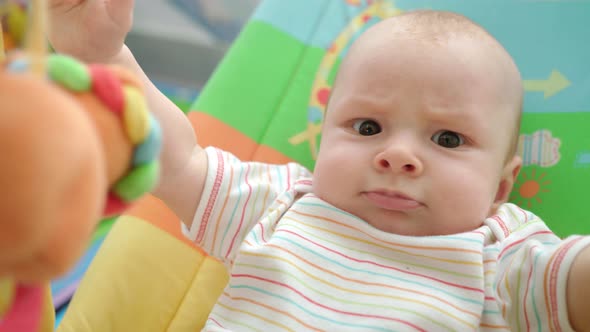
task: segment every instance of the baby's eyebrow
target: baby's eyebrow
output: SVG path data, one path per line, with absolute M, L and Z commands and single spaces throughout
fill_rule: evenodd
M 443 125 L 451 125 L 456 126 L 465 127 L 469 129 L 477 129 L 481 125 L 481 120 L 476 117 L 474 112 L 472 112 L 468 109 L 463 109 L 440 107 L 432 108 L 425 110 L 427 117 L 431 119 L 435 122 L 439 123 Z

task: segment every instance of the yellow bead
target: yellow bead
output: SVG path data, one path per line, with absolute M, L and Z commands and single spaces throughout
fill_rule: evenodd
M 14 39 L 16 43 L 20 46 L 21 42 L 24 40 L 27 26 L 27 11 L 20 6 L 19 4 L 15 3 L 9 3 L 7 6 L 7 12 L 8 16 L 6 19 L 6 23 L 8 32 Z
M 0 278 L 0 321 L 2 316 L 6 313 L 11 306 L 13 300 L 14 294 L 14 282 L 10 279 L 4 279 Z
M 125 98 L 124 117 L 124 123 L 127 135 L 132 143 L 136 145 L 144 141 L 149 134 L 150 124 L 146 103 L 144 97 L 137 88 L 130 86 L 124 86 L 123 90 Z

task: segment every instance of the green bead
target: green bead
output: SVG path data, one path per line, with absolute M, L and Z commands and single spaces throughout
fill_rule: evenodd
M 92 82 L 90 74 L 87 68 L 87 66 L 71 57 L 57 54 L 53 54 L 48 59 L 47 65 L 49 77 L 53 80 L 69 90 L 76 92 L 81 92 L 90 90 Z
M 159 164 L 157 160 L 152 162 L 135 167 L 124 177 L 115 184 L 113 189 L 114 193 L 124 201 L 129 202 L 137 199 L 154 188 L 157 183 L 159 172 Z

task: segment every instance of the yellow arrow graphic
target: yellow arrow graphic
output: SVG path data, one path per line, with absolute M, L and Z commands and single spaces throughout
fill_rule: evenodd
M 543 92 L 545 99 L 549 98 L 571 85 L 571 82 L 562 74 L 556 70 L 552 70 L 552 71 L 548 79 L 544 80 L 524 80 L 523 84 L 525 91 L 539 92 Z

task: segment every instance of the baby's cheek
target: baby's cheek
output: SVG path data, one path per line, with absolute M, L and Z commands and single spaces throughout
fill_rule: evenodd
M 346 144 L 335 143 L 328 151 L 321 151 L 316 162 L 316 169 L 319 168 L 321 172 L 321 176 L 330 177 L 343 177 L 353 175 L 360 171 L 360 168 L 370 165 L 366 152 L 360 151 Z M 369 171 L 365 169 L 364 172 Z
M 491 182 L 476 169 L 453 172 L 448 172 L 446 177 L 442 178 L 444 190 L 440 190 L 444 203 L 447 216 L 456 220 L 460 223 L 456 227 L 465 228 L 463 231 L 472 229 L 480 225 L 487 215 L 493 202 L 493 192 Z
M 314 194 L 323 199 L 331 203 L 333 202 L 344 187 L 349 184 L 351 180 L 350 175 L 351 170 L 350 163 L 346 158 L 339 154 L 335 154 L 331 152 L 320 156 L 317 161 L 314 169 L 313 180 L 313 186 Z

